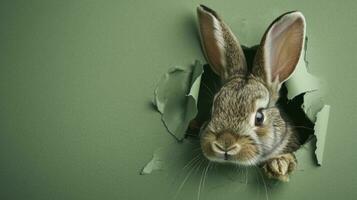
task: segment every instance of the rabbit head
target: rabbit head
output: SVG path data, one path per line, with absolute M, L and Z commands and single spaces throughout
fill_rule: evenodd
M 210 119 L 201 132 L 200 141 L 203 154 L 212 161 L 233 163 L 243 165 L 254 165 L 266 160 L 273 156 L 282 152 L 293 138 L 287 124 L 280 115 L 280 111 L 276 106 L 276 102 L 279 97 L 279 90 L 282 83 L 287 80 L 294 70 L 300 57 L 305 35 L 305 20 L 301 12 L 292 12 L 286 13 L 274 20 L 264 34 L 254 59 L 252 67 L 248 68 L 245 57 L 239 42 L 230 29 L 213 10 L 201 4 L 197 9 L 202 47 L 206 58 L 212 69 L 222 79 L 222 86 L 215 96 L 213 102 Z

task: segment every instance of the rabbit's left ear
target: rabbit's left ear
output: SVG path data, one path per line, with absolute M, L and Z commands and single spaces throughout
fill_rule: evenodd
M 268 28 L 263 37 L 255 58 L 253 66 L 252 73 L 257 76 L 264 79 L 267 83 L 271 83 L 277 81 L 281 83 L 287 80 L 294 71 L 300 57 L 301 51 L 302 50 L 305 36 L 305 19 L 301 12 L 292 12 L 286 13 L 277 18 Z

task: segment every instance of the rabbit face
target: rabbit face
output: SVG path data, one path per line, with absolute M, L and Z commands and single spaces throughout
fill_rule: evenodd
M 203 153 L 208 159 L 219 162 L 228 162 L 243 165 L 254 165 L 261 161 L 272 148 L 280 142 L 282 137 L 280 138 L 274 134 L 280 128 L 275 125 L 284 125 L 284 121 L 282 120 L 278 109 L 270 106 L 275 104 L 274 99 L 271 99 L 270 91 L 264 84 L 253 76 L 246 78 L 234 78 L 225 84 L 215 96 L 212 110 L 211 119 L 201 134 L 201 145 Z

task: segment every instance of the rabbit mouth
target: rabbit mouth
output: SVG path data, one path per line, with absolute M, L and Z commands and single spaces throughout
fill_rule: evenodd
M 244 166 L 253 166 L 259 163 L 259 156 L 251 157 L 248 159 L 237 159 L 236 157 L 226 154 L 222 155 L 210 156 L 205 156 L 208 160 L 219 163 L 223 163 L 239 165 Z

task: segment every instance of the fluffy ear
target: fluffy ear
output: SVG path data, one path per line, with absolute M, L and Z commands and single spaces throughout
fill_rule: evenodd
M 247 71 L 247 67 L 245 57 L 240 45 L 238 41 L 230 29 L 220 18 L 216 13 L 216 12 L 205 6 L 200 5 L 197 9 L 202 47 L 204 51 L 207 60 L 214 72 L 220 76 L 224 80 L 236 74 L 245 74 Z
M 253 66 L 252 73 L 257 76 L 262 78 L 268 83 L 275 82 L 284 83 L 294 71 L 299 59 L 303 45 L 305 36 L 305 20 L 303 14 L 296 11 L 287 13 L 286 13 L 274 20 L 265 33 L 263 37 L 255 58 Z

